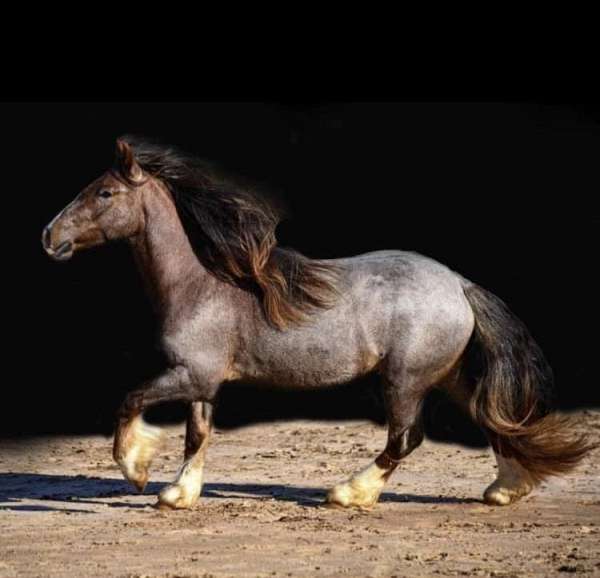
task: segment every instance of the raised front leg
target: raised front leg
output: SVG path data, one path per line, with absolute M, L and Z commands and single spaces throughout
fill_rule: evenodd
M 160 446 L 163 437 L 160 428 L 147 424 L 143 419 L 143 411 L 150 406 L 162 401 L 181 400 L 192 401 L 195 392 L 191 386 L 189 374 L 186 368 L 180 366 L 169 370 L 140 388 L 128 394 L 118 413 L 118 420 L 113 449 L 113 457 L 118 464 L 125 478 L 133 484 L 139 491 L 143 491 L 148 481 L 148 469 Z
M 191 404 L 187 422 L 184 458 L 184 462 L 178 473 L 175 482 L 167 486 L 160 492 L 158 499 L 158 507 L 165 508 L 181 509 L 193 507 L 200 496 L 202 488 L 204 460 L 212 429 L 212 405 L 207 402 L 197 402 Z

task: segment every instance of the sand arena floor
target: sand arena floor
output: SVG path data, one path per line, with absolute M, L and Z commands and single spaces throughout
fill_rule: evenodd
M 367 464 L 384 445 L 386 433 L 382 427 L 356 422 L 289 422 L 253 426 L 223 433 L 217 430 L 208 452 L 203 497 L 192 511 L 163 512 L 153 508 L 157 491 L 174 476 L 181 459 L 184 426 L 169 426 L 167 443 L 153 465 L 151 481 L 144 495 L 137 494 L 122 478 L 111 457 L 111 440 L 104 437 L 45 437 L 22 442 L 2 442 L 0 450 L 0 576 L 5 577 L 111 577 L 346 576 L 491 576 L 498 577 L 600 575 L 600 450 L 589 456 L 578 472 L 564 479 L 553 479 L 515 506 L 504 508 L 485 506 L 480 500 L 483 489 L 494 479 L 495 466 L 491 452 L 427 441 L 407 459 L 391 479 L 378 505 L 370 512 L 321 508 L 325 490 Z M 580 426 L 600 441 L 600 411 L 580 411 Z

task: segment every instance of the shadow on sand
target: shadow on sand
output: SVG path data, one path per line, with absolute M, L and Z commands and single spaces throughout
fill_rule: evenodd
M 87 504 L 102 504 L 110 507 L 135 508 L 149 508 L 147 504 L 118 501 L 97 501 L 102 498 L 111 498 L 137 495 L 136 491 L 124 480 L 96 477 L 22 473 L 0 473 L 0 510 L 29 511 L 57 511 L 73 513 L 93 513 L 93 510 L 65 508 L 64 501 L 70 505 Z M 207 498 L 224 499 L 274 499 L 282 501 L 294 502 L 303 506 L 319 506 L 323 504 L 326 491 L 322 488 L 301 487 L 275 484 L 213 483 L 206 483 L 203 488 L 202 496 Z M 420 496 L 411 494 L 384 492 L 380 498 L 380 502 L 395 502 L 425 504 L 458 504 L 481 503 L 478 499 L 437 496 Z M 157 495 L 166 484 L 158 482 L 150 482 L 143 493 L 149 495 Z M 42 505 L 18 504 L 22 499 L 37 500 L 48 502 Z M 64 507 L 55 507 L 50 503 L 62 502 Z

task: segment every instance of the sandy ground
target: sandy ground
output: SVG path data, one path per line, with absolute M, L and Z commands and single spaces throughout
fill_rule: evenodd
M 111 458 L 111 440 L 103 437 L 37 438 L 26 443 L 2 442 L 0 457 L 0 576 L 207 577 L 244 576 L 495 576 L 562 576 L 573 573 L 600 575 L 600 451 L 594 452 L 575 475 L 547 482 L 532 495 L 511 508 L 488 507 L 479 501 L 483 490 L 494 477 L 495 467 L 491 452 L 426 441 L 392 477 L 378 505 L 370 512 L 321 508 L 325 490 L 368 463 L 384 445 L 386 429 L 363 423 L 290 422 L 254 426 L 214 435 L 209 451 L 202 500 L 192 511 L 164 512 L 153 508 L 157 491 L 174 476 L 182 454 L 183 426 L 169 426 L 167 444 L 154 463 L 152 480 L 144 495 L 138 495 L 122 479 Z M 600 440 L 600 411 L 581 411 L 580 426 Z

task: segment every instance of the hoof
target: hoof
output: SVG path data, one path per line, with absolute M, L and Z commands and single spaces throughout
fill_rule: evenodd
M 483 495 L 483 499 L 486 504 L 496 506 L 504 506 L 509 505 L 517 501 L 524 496 L 530 493 L 533 488 L 528 485 L 513 487 L 507 487 L 502 485 L 497 482 L 495 482 L 487 488 Z
M 367 491 L 363 488 L 357 488 L 353 487 L 352 483 L 348 482 L 334 487 L 328 492 L 325 503 L 328 507 L 339 508 L 358 508 L 364 510 L 371 510 L 376 503 L 379 497 L 379 492 Z
M 134 478 L 130 478 L 129 481 L 137 488 L 138 492 L 143 493 L 147 484 L 149 476 L 147 469 L 143 471 L 138 473 L 137 472 Z
M 321 507 L 329 509 L 334 509 L 341 510 L 346 509 L 346 508 L 338 503 L 329 500 L 329 494 L 328 494 L 325 501 L 321 504 L 320 505 Z
M 123 441 L 115 448 L 114 457 L 126 480 L 132 483 L 138 491 L 143 492 L 149 479 L 149 468 L 153 459 L 160 448 L 164 437 L 163 433 L 159 428 L 146 424 L 141 418 L 137 418 L 132 423 L 123 437 Z
M 506 458 L 496 453 L 496 458 L 499 470 L 497 479 L 485 490 L 483 498 L 486 504 L 498 506 L 505 506 L 515 502 L 532 491 L 536 486 L 536 482 L 525 468 L 514 459 Z
M 377 502 L 385 484 L 386 479 L 388 472 L 375 464 L 374 463 L 349 481 L 336 486 L 329 491 L 326 498 L 326 502 L 334 506 L 349 507 L 354 507 L 366 510 L 371 509 Z
M 187 509 L 191 508 L 197 503 L 200 493 L 199 491 L 195 492 L 188 491 L 185 487 L 175 484 L 166 487 L 161 491 L 158 497 L 158 501 L 156 507 L 162 510 L 179 509 Z

